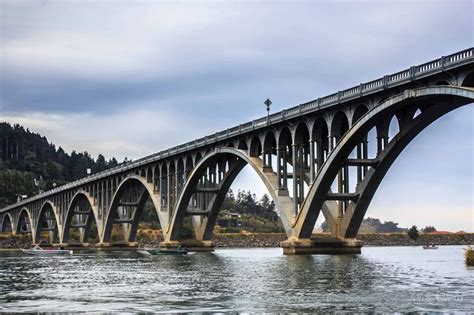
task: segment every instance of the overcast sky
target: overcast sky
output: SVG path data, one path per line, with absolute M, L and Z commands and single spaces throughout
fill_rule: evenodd
M 125 156 L 134 159 L 262 116 L 266 113 L 263 102 L 268 96 L 273 101 L 272 113 L 322 96 L 473 46 L 473 1 L 262 1 L 258 2 L 200 1 L 40 1 L 0 0 L 0 120 L 20 124 L 42 134 L 67 151 L 87 151 L 96 157 L 99 153 L 122 160 Z M 474 156 L 473 107 L 466 106 L 444 117 L 422 133 L 403 153 L 386 176 L 366 215 L 399 222 L 401 226 L 434 225 L 439 229 L 474 231 Z M 252 171 L 246 169 L 234 184 L 233 189 L 250 189 L 260 195 L 265 191 Z

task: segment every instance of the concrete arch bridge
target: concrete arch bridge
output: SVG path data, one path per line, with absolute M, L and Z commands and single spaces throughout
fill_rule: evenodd
M 458 52 L 288 109 L 178 146 L 82 179 L 29 198 L 0 210 L 1 232 L 31 233 L 33 243 L 38 243 L 42 232 L 49 231 L 51 242 L 67 245 L 70 241 L 72 231 L 76 231 L 80 243 L 88 243 L 91 233 L 96 233 L 101 246 L 111 245 L 113 230 L 119 230 L 127 244 L 134 245 L 141 214 L 148 199 L 153 203 L 164 235 L 163 248 L 186 244 L 195 250 L 213 250 L 212 231 L 229 187 L 244 166 L 249 165 L 258 175 L 274 201 L 288 238 L 281 244 L 286 254 L 311 253 L 359 253 L 361 244 L 356 239 L 357 233 L 371 200 L 390 167 L 406 146 L 431 123 L 456 108 L 474 102 L 474 48 Z M 318 241 L 310 238 L 319 214 L 323 215 L 329 226 L 333 238 L 328 241 Z M 195 237 L 191 240 L 183 240 L 182 233 L 184 220 L 191 220 Z

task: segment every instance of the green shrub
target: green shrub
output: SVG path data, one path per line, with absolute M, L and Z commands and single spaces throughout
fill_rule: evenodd
M 469 246 L 465 251 L 465 260 L 467 265 L 470 266 L 474 266 L 474 249 Z
M 412 226 L 408 231 L 407 234 L 409 238 L 413 240 L 417 240 L 419 238 L 419 234 L 418 230 L 416 226 Z

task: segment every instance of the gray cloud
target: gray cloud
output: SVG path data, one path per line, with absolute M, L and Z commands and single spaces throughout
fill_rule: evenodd
M 273 102 L 272 111 L 280 110 L 471 46 L 473 41 L 473 1 L 355 1 L 229 2 L 211 1 L 207 2 L 89 1 L 75 2 L 2 0 L 0 5 L 0 120 L 19 122 L 46 135 L 51 140 L 70 150 L 87 150 L 93 154 L 104 153 L 108 156 L 136 158 L 265 115 L 263 102 L 269 96 Z M 447 139 L 432 129 L 432 135 L 412 149 L 414 153 L 399 161 L 408 174 L 416 172 L 414 159 L 442 139 Z M 443 128 L 457 128 L 459 134 L 472 134 L 472 110 L 454 115 L 463 122 L 447 119 Z M 472 171 L 456 179 L 459 194 L 466 196 L 459 208 L 472 207 Z M 466 149 L 461 141 L 452 137 L 460 149 L 460 161 L 453 173 L 471 163 L 473 143 Z M 449 158 L 449 152 L 439 152 L 440 159 L 433 161 L 436 170 L 447 170 L 442 158 Z M 420 182 L 426 184 L 439 181 L 437 172 L 426 172 Z M 395 187 L 404 181 L 404 177 L 393 175 L 387 187 Z M 370 209 L 386 209 L 380 198 Z M 450 191 L 444 203 L 447 207 L 455 192 Z M 385 190 L 381 190 L 381 196 L 391 195 Z M 245 187 L 245 179 L 241 176 L 240 185 Z M 416 202 L 414 196 L 406 202 Z

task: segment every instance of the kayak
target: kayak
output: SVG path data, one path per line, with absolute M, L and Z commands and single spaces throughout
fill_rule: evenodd
M 22 249 L 22 253 L 23 252 L 29 255 L 44 256 L 65 255 L 72 255 L 74 251 L 70 250 L 58 249 L 44 249 L 37 245 L 30 249 Z
M 438 246 L 434 245 L 425 245 L 424 244 L 423 249 L 438 249 Z
M 183 255 L 188 253 L 189 252 L 185 249 L 169 249 L 151 248 L 141 248 L 143 249 L 138 249 L 137 252 L 144 255 Z

